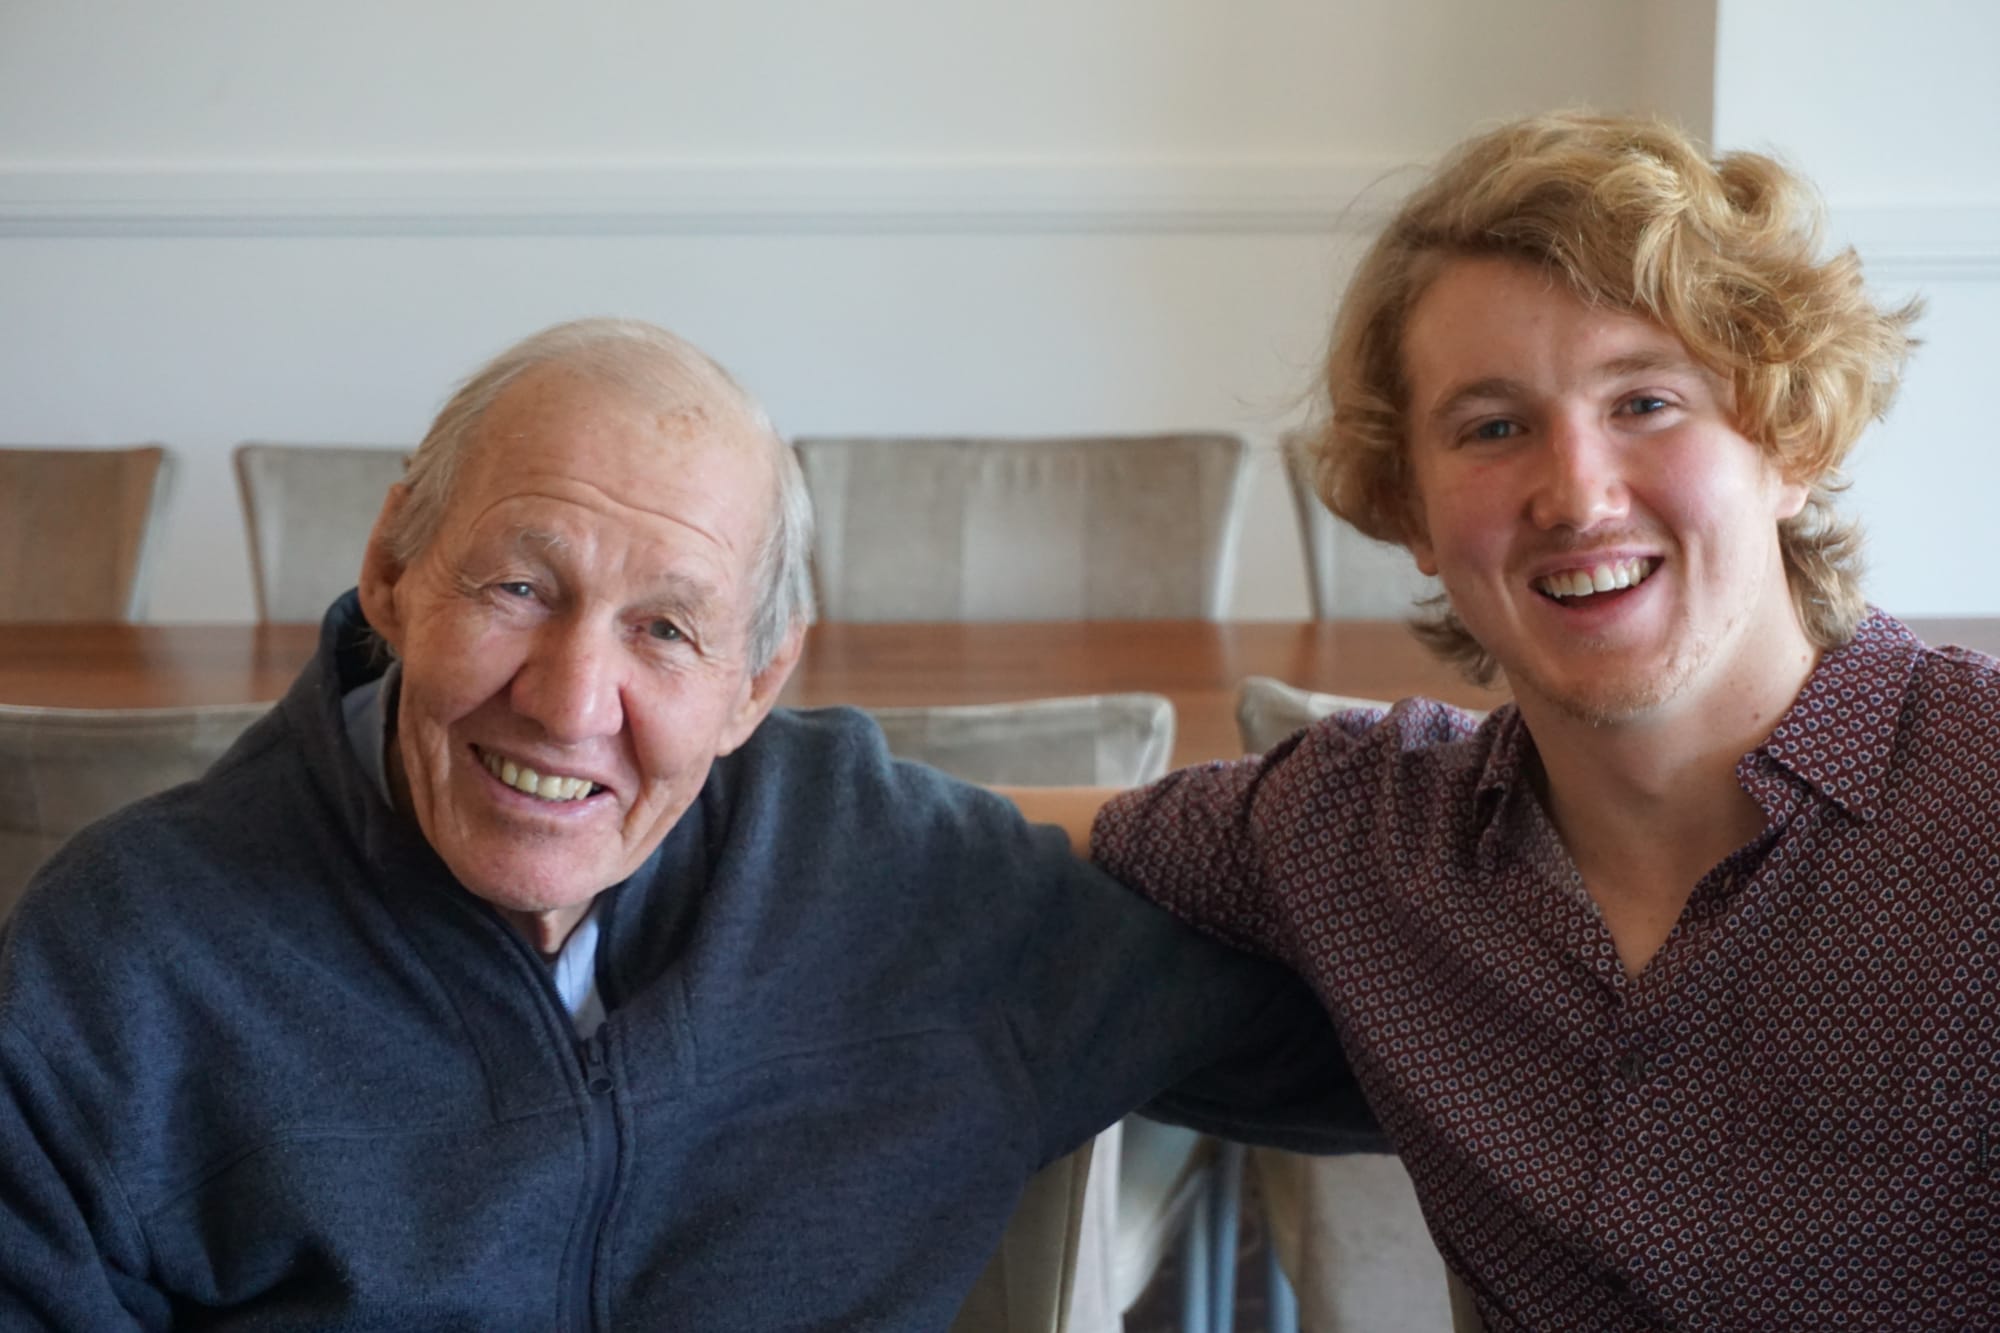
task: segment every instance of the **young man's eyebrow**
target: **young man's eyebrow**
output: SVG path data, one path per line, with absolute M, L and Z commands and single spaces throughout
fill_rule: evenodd
M 1594 368 L 1594 377 L 1601 379 L 1619 378 L 1629 375 L 1664 371 L 1675 372 L 1701 373 L 1701 368 L 1686 355 L 1664 350 L 1642 350 L 1612 358 Z
M 1526 387 L 1519 381 L 1501 377 L 1489 377 L 1464 384 L 1445 396 L 1428 414 L 1433 422 L 1441 421 L 1456 414 L 1468 403 L 1521 397 L 1527 394 Z
M 1665 350 L 1641 350 L 1613 357 L 1592 367 L 1588 378 L 1597 381 L 1618 379 L 1632 375 L 1662 372 L 1701 374 L 1702 368 L 1685 355 Z M 1505 400 L 1528 396 L 1529 390 L 1522 382 L 1504 377 L 1486 377 L 1462 385 L 1445 396 L 1427 415 L 1434 422 L 1441 422 L 1455 415 L 1470 403 Z

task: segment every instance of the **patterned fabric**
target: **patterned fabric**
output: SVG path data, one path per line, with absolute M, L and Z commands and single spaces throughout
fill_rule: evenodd
M 1847 647 L 1827 654 L 1769 740 L 1738 763 L 1737 778 L 1767 814 L 1766 830 L 1707 873 L 1661 951 L 1636 979 L 1622 969 L 1610 935 L 1532 789 L 1533 745 L 1511 705 L 1483 722 L 1429 700 L 1332 717 L 1258 758 L 1188 770 L 1107 805 L 1095 829 L 1095 856 L 1112 872 L 1218 936 L 1286 960 L 1312 982 L 1333 1016 L 1370 1098 L 1408 1165 L 1445 1258 L 1473 1287 L 1487 1330 L 2000 1328 L 2000 1021 L 2000 919 L 1994 886 L 2000 882 L 2000 664 L 1962 649 L 1926 649 L 1902 625 L 1876 612 Z

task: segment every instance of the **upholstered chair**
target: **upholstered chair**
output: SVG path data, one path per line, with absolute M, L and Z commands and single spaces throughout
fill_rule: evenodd
M 999 438 L 800 438 L 795 444 L 817 515 L 814 561 L 820 614 L 830 621 L 1038 620 L 1084 618 L 1223 618 L 1227 611 L 1243 504 L 1248 447 L 1233 434 L 1200 433 L 1133 437 Z
M 1302 435 L 1285 436 L 1281 446 L 1306 566 L 1314 616 L 1319 619 L 1407 618 L 1419 601 L 1440 591 L 1437 581 L 1420 573 L 1408 551 L 1393 544 L 1373 540 L 1334 516 L 1320 500 L 1312 482 L 1312 462 Z
M 173 456 L 160 445 L 127 448 L 0 448 L 0 571 L 0 620 L 19 622 L 137 620 L 143 615 L 174 474 Z
M 1030 1186 L 998 1250 L 964 1307 L 953 1333 L 1115 1333 L 1171 1248 L 1183 1245 L 1183 1283 L 1206 1291 L 1216 1262 L 1206 1208 L 1214 1186 L 1216 1153 L 1198 1134 L 1134 1116 L 1102 1133 L 1092 1147 L 1047 1167 Z M 1172 705 L 1160 695 L 1130 694 L 978 705 L 871 708 L 893 754 L 926 762 L 965 780 L 991 785 L 1136 785 L 1156 779 L 1167 769 L 1175 736 Z
M 1418 1333 L 1478 1333 L 1480 1324 L 1467 1293 L 1447 1272 L 1420 1211 L 1408 1173 L 1385 1141 L 1381 1151 L 1319 1158 L 1266 1148 L 1251 1151 L 1271 1241 L 1273 1309 L 1286 1311 L 1296 1324 L 1274 1319 L 1271 1333 L 1351 1333 L 1390 1328 Z M 1237 720 L 1245 751 L 1258 754 L 1331 713 L 1354 709 L 1385 713 L 1388 703 L 1308 691 L 1265 677 L 1250 677 L 1239 686 Z
M 391 486 L 400 481 L 408 453 L 403 449 L 359 446 L 244 443 L 235 450 L 234 463 L 249 544 L 253 584 L 260 621 L 318 621 L 335 598 L 356 584 L 368 537 Z
M 154 709 L 89 710 L 0 705 L 0 920 L 5 918 L 36 869 L 76 831 L 123 805 L 199 776 L 268 708 L 269 704 L 231 704 Z

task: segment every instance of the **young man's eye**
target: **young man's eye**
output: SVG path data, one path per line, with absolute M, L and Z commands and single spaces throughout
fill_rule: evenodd
M 1516 422 L 1504 419 L 1497 419 L 1482 422 L 1475 426 L 1470 433 L 1471 438 L 1482 440 L 1498 440 L 1512 438 L 1518 433 L 1519 428 Z
M 1626 400 L 1624 406 L 1626 411 L 1633 415 L 1648 415 L 1666 409 L 1669 405 L 1666 399 L 1653 395 L 1637 395 Z

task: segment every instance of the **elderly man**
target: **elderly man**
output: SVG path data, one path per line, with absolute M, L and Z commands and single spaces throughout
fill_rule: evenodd
M 357 590 L 329 612 L 318 655 L 283 702 L 201 781 L 125 810 L 76 839 L 40 875 L 7 927 L 0 970 L 0 1327 L 940 1329 L 950 1321 L 1032 1171 L 1172 1084 L 1180 1105 L 1285 1119 L 1319 1093 L 1223 1066 L 1249 1039 L 1333 1040 L 1310 998 L 1283 970 L 1212 944 L 1071 858 L 1058 833 L 1027 828 L 1003 801 L 891 758 L 862 714 L 771 712 L 801 649 L 809 512 L 790 453 L 725 373 L 684 343 L 645 325 L 592 320 L 547 331 L 500 356 L 451 399 L 382 511 Z
M 1094 828 L 1099 862 L 1192 921 L 1301 969 L 1325 999 L 1368 1095 L 1406 1161 L 1445 1259 L 1470 1287 L 1487 1330 L 1903 1330 L 2000 1328 L 1994 1225 L 2000 1198 L 2000 668 L 1976 653 L 1928 647 L 1859 596 L 1855 531 L 1831 509 L 1840 463 L 1895 390 L 1914 310 L 1877 308 L 1852 253 L 1820 255 L 1805 185 L 1752 153 L 1709 159 L 1672 129 L 1641 121 L 1559 115 L 1510 125 L 1463 145 L 1406 203 L 1359 268 L 1335 329 L 1319 480 L 1333 509 L 1371 534 L 1402 543 L 1445 590 L 1432 641 L 1476 672 L 1502 672 L 1516 700 L 1482 721 L 1425 700 L 1331 717 L 1253 761 L 1187 772 L 1106 805 Z

